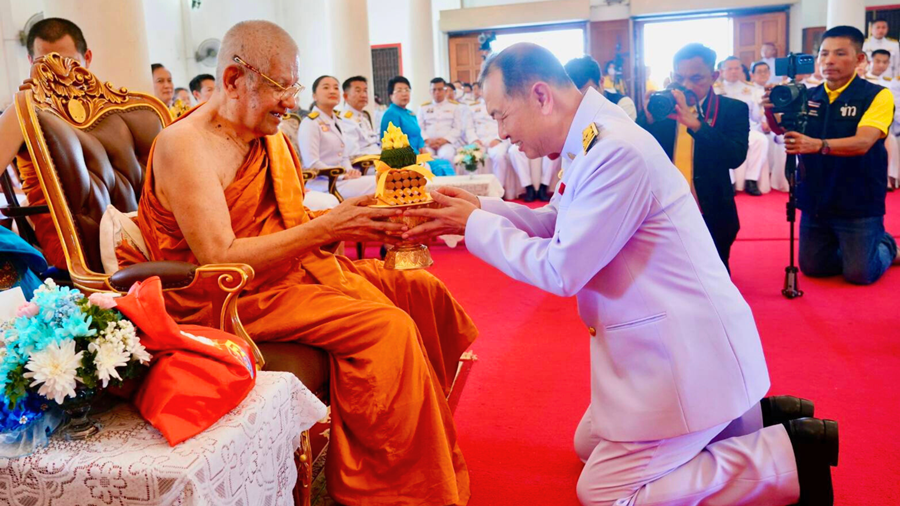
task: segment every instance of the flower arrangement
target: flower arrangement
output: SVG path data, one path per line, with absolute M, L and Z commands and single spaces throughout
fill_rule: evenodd
M 133 325 L 115 310 L 116 302 L 112 296 L 98 292 L 86 298 L 79 290 L 58 286 L 49 279 L 35 291 L 32 299 L 17 310 L 16 318 L 0 325 L 0 421 L 7 421 L 0 429 L 5 433 L 12 429 L 11 416 L 17 416 L 23 426 L 42 417 L 41 412 L 55 406 L 65 408 L 67 402 L 83 396 L 77 391 L 96 390 L 119 384 L 124 380 L 141 376 L 152 358 L 140 341 Z
M 467 171 L 471 173 L 477 170 L 477 164 L 484 164 L 484 159 L 483 152 L 480 146 L 476 144 L 470 144 L 460 148 L 454 159 L 454 164 L 463 165 Z

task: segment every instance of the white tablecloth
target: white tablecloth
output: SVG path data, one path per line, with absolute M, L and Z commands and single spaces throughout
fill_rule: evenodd
M 206 431 L 174 447 L 170 447 L 161 434 L 141 418 L 131 405 L 124 404 L 96 417 L 103 425 L 101 433 L 85 441 L 66 441 L 54 435 L 49 445 L 28 456 L 12 459 L 0 459 L 0 504 L 47 506 L 96 505 L 292 505 L 292 490 L 297 478 L 293 452 L 300 446 L 300 434 L 326 415 L 326 407 L 290 373 L 260 372 L 255 387 L 243 402 Z
M 429 191 L 442 187 L 454 187 L 462 189 L 478 197 L 503 197 L 504 193 L 504 189 L 499 179 L 494 174 L 477 174 L 473 175 L 447 176 L 437 176 L 425 187 Z M 453 248 L 464 238 L 460 235 L 444 235 L 439 237 L 450 247 Z

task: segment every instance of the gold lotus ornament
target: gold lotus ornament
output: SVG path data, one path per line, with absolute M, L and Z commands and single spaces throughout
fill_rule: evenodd
M 376 203 L 370 207 L 383 208 L 408 209 L 434 207 L 435 203 L 425 188 L 428 182 L 434 179 L 434 175 L 426 164 L 432 158 L 429 154 L 417 155 L 409 145 L 408 137 L 397 127 L 390 123 L 382 141 L 382 152 L 381 159 L 375 162 L 376 172 Z M 393 270 L 408 270 L 425 268 L 434 264 L 428 246 L 416 240 L 400 242 L 388 251 L 385 258 L 385 268 Z M 403 214 L 387 218 L 388 222 L 404 224 L 410 229 L 429 221 L 429 218 L 413 217 Z M 389 232 L 389 236 L 400 237 L 403 233 Z

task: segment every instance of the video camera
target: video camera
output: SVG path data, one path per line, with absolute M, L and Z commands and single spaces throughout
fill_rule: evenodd
M 815 70 L 815 58 L 811 55 L 790 53 L 787 57 L 775 59 L 775 75 L 780 76 L 788 76 L 791 82 L 773 87 L 768 97 L 773 106 L 773 112 L 782 114 L 779 125 L 786 130 L 804 132 L 807 118 L 807 89 L 805 85 L 796 82 L 796 75 L 813 74 Z
M 696 103 L 696 98 L 692 92 L 680 85 L 672 83 L 664 90 L 652 93 L 649 98 L 647 106 L 647 110 L 655 120 L 666 118 L 670 114 L 675 112 L 677 102 L 672 92 L 674 90 L 678 90 L 685 94 L 685 98 L 689 104 Z

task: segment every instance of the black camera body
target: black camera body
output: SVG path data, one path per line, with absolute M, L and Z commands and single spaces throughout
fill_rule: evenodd
M 652 93 L 649 98 L 647 106 L 647 110 L 655 120 L 665 119 L 671 113 L 675 112 L 677 103 L 672 91 L 677 89 L 685 94 L 686 98 L 692 94 L 684 87 L 673 83 L 669 87 L 664 90 Z
M 807 89 L 805 85 L 796 82 L 796 76 L 802 74 L 811 74 L 815 72 L 815 58 L 811 55 L 790 53 L 787 57 L 775 59 L 775 72 L 777 76 L 788 76 L 791 82 L 773 87 L 768 97 L 773 106 L 773 112 L 781 114 L 780 126 L 787 130 L 804 133 L 805 129 L 808 109 L 807 96 Z

